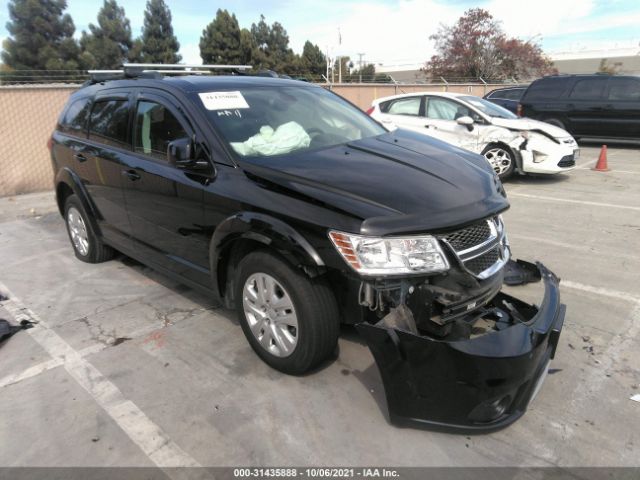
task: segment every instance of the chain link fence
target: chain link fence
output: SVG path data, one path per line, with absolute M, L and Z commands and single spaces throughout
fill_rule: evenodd
M 86 71 L 20 71 L 16 72 L 0 72 L 0 134 L 3 138 L 0 155 L 0 197 L 51 189 L 53 185 L 53 174 L 47 142 L 53 132 L 58 117 L 71 93 L 80 87 L 89 77 Z M 322 82 L 321 85 L 344 97 L 362 109 L 366 110 L 374 99 L 397 94 L 430 91 L 446 91 L 464 93 L 481 96 L 496 88 L 504 86 L 504 82 L 468 81 L 461 83 L 449 82 L 414 84 L 405 84 L 390 82 L 365 82 L 339 83 Z

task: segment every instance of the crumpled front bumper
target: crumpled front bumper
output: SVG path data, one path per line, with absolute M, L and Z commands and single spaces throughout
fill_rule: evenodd
M 565 315 L 565 306 L 560 302 L 559 279 L 539 262 L 538 267 L 545 287 L 544 299 L 539 307 L 534 307 L 501 292 L 496 295 L 489 305 L 510 311 L 511 323 L 496 331 L 468 339 L 447 342 L 378 324 L 359 323 L 356 327 L 369 346 L 381 375 L 385 390 L 390 419 L 393 424 L 463 432 L 483 432 L 496 430 L 507 426 L 523 415 L 545 377 L 550 360 L 554 357 Z

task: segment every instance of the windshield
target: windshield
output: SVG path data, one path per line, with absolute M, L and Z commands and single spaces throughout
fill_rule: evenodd
M 324 148 L 385 133 L 384 129 L 364 113 L 339 97 L 322 88 L 306 87 L 249 87 L 231 91 L 202 92 L 198 95 L 207 112 L 208 117 L 236 153 L 242 157 L 279 155 L 309 149 Z
M 492 117 L 511 119 L 517 119 L 517 116 L 505 108 L 476 96 L 461 96 L 460 99 L 471 105 L 485 114 Z

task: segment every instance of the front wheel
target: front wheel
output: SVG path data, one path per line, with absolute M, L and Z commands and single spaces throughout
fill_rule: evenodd
M 482 154 L 489 162 L 496 173 L 503 182 L 505 180 L 511 176 L 515 168 L 515 154 L 509 149 L 499 145 L 489 145 L 484 150 Z
M 249 253 L 239 264 L 235 284 L 236 308 L 244 334 L 255 352 L 271 367 L 288 374 L 302 374 L 317 366 L 335 351 L 339 330 L 339 316 L 336 301 L 332 292 L 324 282 L 310 279 L 304 272 L 294 269 L 278 257 L 265 251 Z

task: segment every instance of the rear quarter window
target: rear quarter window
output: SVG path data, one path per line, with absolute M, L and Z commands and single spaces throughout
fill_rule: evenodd
M 537 81 L 531 84 L 524 95 L 523 99 L 529 100 L 552 99 L 560 98 L 565 92 L 570 82 L 570 78 L 556 77 L 549 77 Z
M 127 100 L 101 100 L 94 103 L 90 118 L 89 139 L 103 144 L 125 148 L 129 146 L 127 137 L 129 120 L 129 109 Z
M 421 96 L 411 97 L 402 98 L 381 103 L 380 106 L 380 110 L 384 113 L 394 115 L 402 115 L 417 116 L 420 114 Z
M 616 78 L 614 77 L 610 79 L 607 97 L 608 101 L 640 101 L 640 80 L 628 78 Z
M 73 101 L 64 113 L 59 123 L 59 129 L 64 132 L 72 135 L 83 136 L 86 134 L 87 123 L 91 105 L 89 97 L 84 98 Z

